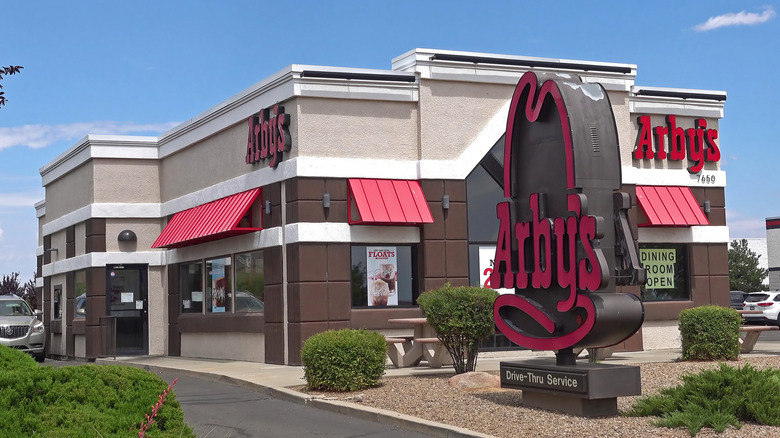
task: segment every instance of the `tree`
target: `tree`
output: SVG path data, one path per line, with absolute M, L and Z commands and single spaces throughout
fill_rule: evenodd
M 0 80 L 2 80 L 4 75 L 13 75 L 19 73 L 22 68 L 24 67 L 20 66 L 15 66 L 11 65 L 6 67 L 0 67 Z M 0 109 L 5 105 L 7 101 L 3 91 L 0 91 Z M 2 90 L 2 85 L 0 85 L 0 90 Z
M 0 295 L 5 295 L 14 294 L 24 299 L 33 309 L 37 308 L 37 299 L 34 279 L 35 275 L 23 285 L 19 282 L 19 272 L 15 272 L 9 275 L 3 275 L 2 280 L 0 280 Z
M 479 342 L 495 333 L 495 325 L 493 317 L 493 306 L 498 294 L 495 290 L 469 286 L 461 287 L 455 287 L 447 283 L 441 288 L 426 292 L 418 297 L 418 304 L 423 311 L 429 324 L 434 328 L 440 341 L 453 359 L 453 368 L 457 374 L 475 371 Z
M 768 290 L 768 286 L 763 283 L 769 271 L 759 267 L 759 262 L 760 256 L 749 249 L 746 239 L 731 241 L 731 247 L 728 251 L 729 276 L 730 282 L 730 290 L 749 292 Z
M 19 280 L 19 272 L 15 272 L 10 275 L 6 275 L 4 274 L 0 283 L 0 295 L 18 294 L 21 287 Z

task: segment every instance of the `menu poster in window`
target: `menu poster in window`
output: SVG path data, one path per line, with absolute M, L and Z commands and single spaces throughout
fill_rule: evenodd
M 368 306 L 394 306 L 398 305 L 397 282 L 398 277 L 397 268 L 397 247 L 367 247 L 367 280 Z
M 490 276 L 493 272 L 494 268 L 495 246 L 481 246 L 478 248 L 479 264 L 479 271 L 480 285 L 485 288 L 492 288 L 490 281 Z M 500 294 L 505 294 L 514 293 L 514 289 L 504 288 L 499 289 L 494 289 Z
M 213 260 L 211 268 L 212 298 L 212 312 L 225 312 L 226 287 L 225 266 L 224 262 L 220 260 Z
M 675 274 L 676 252 L 675 248 L 669 249 L 658 249 L 640 248 L 639 252 L 641 265 L 645 269 L 647 277 L 646 288 L 655 289 L 675 289 Z

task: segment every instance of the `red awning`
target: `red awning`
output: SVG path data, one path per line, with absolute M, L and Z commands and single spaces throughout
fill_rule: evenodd
M 260 187 L 251 190 L 236 194 L 176 213 L 160 235 L 153 244 L 151 248 L 175 248 L 193 245 L 243 234 L 259 231 L 263 228 L 239 227 L 239 223 L 260 193 Z
M 677 226 L 710 225 L 708 220 L 692 193 L 689 187 L 669 186 L 636 186 L 636 193 L 638 202 L 648 219 L 646 223 L 638 224 L 638 226 Z
M 410 180 L 354 179 L 349 179 L 349 224 L 364 224 L 411 225 L 425 223 L 433 223 L 433 219 L 425 197 L 418 181 Z

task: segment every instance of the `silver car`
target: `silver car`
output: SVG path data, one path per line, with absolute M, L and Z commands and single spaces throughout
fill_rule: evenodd
M 26 352 L 32 355 L 36 361 L 41 362 L 45 361 L 45 331 L 43 322 L 38 320 L 37 313 L 32 311 L 26 302 L 21 298 L 15 295 L 0 295 L 0 344 Z

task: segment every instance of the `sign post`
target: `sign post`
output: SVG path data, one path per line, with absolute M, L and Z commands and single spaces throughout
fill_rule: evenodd
M 494 306 L 494 319 L 499 330 L 514 343 L 531 349 L 555 351 L 556 361 L 501 362 L 501 386 L 523 390 L 523 404 L 588 416 L 613 415 L 617 413 L 616 397 L 640 394 L 639 368 L 597 364 L 577 365 L 574 350 L 612 346 L 628 338 L 640 328 L 644 318 L 643 304 L 635 295 L 617 292 L 615 286 L 644 283 L 646 273 L 640 266 L 636 242 L 628 222 L 629 195 L 621 191 L 620 155 L 614 118 L 607 93 L 600 84 L 584 83 L 572 75 L 542 76 L 529 71 L 519 80 L 510 104 L 504 147 L 503 187 L 505 200 L 496 206 L 499 228 L 489 285 L 496 289 L 511 289 L 514 293 L 499 295 Z

